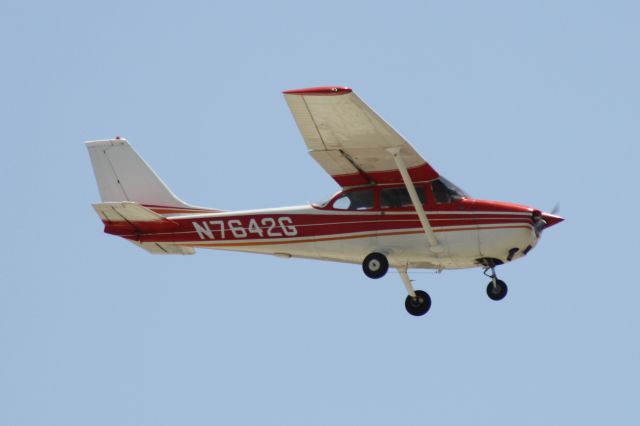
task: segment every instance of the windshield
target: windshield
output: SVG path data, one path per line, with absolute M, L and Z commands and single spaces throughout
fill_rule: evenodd
M 436 180 L 432 181 L 432 188 L 434 197 L 437 203 L 449 203 L 453 201 L 457 201 L 463 198 L 469 198 L 468 194 L 452 183 L 442 176 Z

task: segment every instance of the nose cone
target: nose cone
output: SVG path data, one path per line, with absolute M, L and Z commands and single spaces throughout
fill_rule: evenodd
M 544 212 L 540 215 L 546 223 L 547 224 L 545 228 L 547 228 L 559 223 L 563 221 L 565 219 L 562 217 L 554 214 Z

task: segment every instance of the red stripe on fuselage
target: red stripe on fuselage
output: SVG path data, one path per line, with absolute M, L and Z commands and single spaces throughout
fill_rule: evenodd
M 421 230 L 378 233 L 368 233 L 362 234 L 302 239 L 296 237 L 286 240 L 271 241 L 267 240 L 263 241 L 229 242 L 222 240 L 217 241 L 212 240 L 207 243 L 203 242 L 192 242 L 178 243 L 176 244 L 194 247 L 210 248 L 217 247 L 236 247 L 257 246 L 274 245 L 297 244 L 346 240 L 376 237 L 384 237 L 406 235 L 416 235 L 425 233 Z M 494 226 L 480 229 L 486 230 L 509 229 L 521 229 L 530 230 L 531 226 Z M 436 230 L 433 232 L 440 233 L 470 231 L 476 230 L 478 228 L 473 227 L 469 228 L 447 229 Z
M 224 212 L 221 210 L 201 208 L 193 208 L 171 207 L 164 206 L 150 205 L 144 204 L 143 206 L 151 210 L 156 213 L 161 214 L 198 214 L 215 213 Z
M 119 235 L 133 240 L 164 242 L 268 240 L 320 237 L 326 238 L 355 233 L 379 233 L 422 228 L 416 214 L 337 214 L 333 215 L 319 214 L 256 214 L 254 215 L 214 215 L 196 218 L 187 218 L 173 217 L 170 219 L 178 225 L 170 231 L 163 230 L 135 235 L 125 228 Z M 445 231 L 470 230 L 478 228 L 485 229 L 490 226 L 518 226 L 531 227 L 532 221 L 530 217 L 496 213 L 488 215 L 459 214 L 453 213 L 436 213 L 427 215 L 435 232 Z M 460 229 L 448 229 L 454 227 Z

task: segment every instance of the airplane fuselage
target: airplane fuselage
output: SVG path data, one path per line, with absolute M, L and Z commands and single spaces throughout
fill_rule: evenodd
M 175 225 L 170 229 L 149 230 L 132 232 L 129 228 L 106 223 L 105 232 L 143 243 L 169 243 L 189 247 L 228 250 L 277 255 L 283 257 L 296 257 L 347 262 L 359 264 L 367 254 L 375 251 L 386 254 L 392 267 L 407 266 L 413 268 L 446 269 L 466 268 L 480 266 L 478 259 L 489 258 L 507 262 L 525 255 L 539 241 L 533 226 L 536 210 L 525 206 L 467 198 L 426 208 L 426 213 L 443 250 L 437 254 L 431 251 L 418 217 L 412 206 L 385 209 L 373 207 L 367 210 L 343 210 L 335 208 L 332 203 L 343 194 L 339 193 L 324 207 L 311 205 L 269 209 L 226 212 L 172 214 L 162 213 Z

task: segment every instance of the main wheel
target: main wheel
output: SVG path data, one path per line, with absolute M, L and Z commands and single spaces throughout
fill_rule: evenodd
M 383 277 L 388 270 L 389 264 L 387 259 L 385 255 L 375 252 L 368 255 L 364 260 L 362 264 L 363 270 L 366 276 L 373 279 L 377 279 Z
M 414 316 L 421 316 L 427 313 L 431 306 L 431 299 L 429 295 L 424 291 L 420 290 L 416 290 L 415 293 L 416 297 L 408 296 L 405 301 L 405 307 L 408 313 Z
M 497 279 L 495 285 L 492 280 L 487 286 L 487 294 L 489 298 L 495 301 L 502 300 L 507 294 L 508 288 L 505 282 L 501 280 Z

